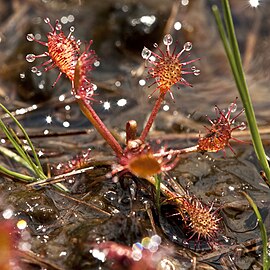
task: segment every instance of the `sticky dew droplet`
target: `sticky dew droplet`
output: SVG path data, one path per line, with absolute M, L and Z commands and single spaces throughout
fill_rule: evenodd
M 32 40 L 33 42 L 35 38 L 34 35 L 32 33 L 28 33 L 30 34 L 27 34 L 26 39 L 31 42 Z
M 34 66 L 34 67 L 31 68 L 31 72 L 33 73 L 37 73 L 38 69 L 38 68 Z
M 33 54 L 30 54 L 26 55 L 26 61 L 30 63 L 34 61 L 36 58 L 37 57 Z
M 197 69 L 193 71 L 193 74 L 196 76 L 200 75 L 200 71 L 201 70 Z
M 192 43 L 190 42 L 186 42 L 183 47 L 185 51 L 190 51 L 192 48 Z
M 46 24 L 50 23 L 50 19 L 48 17 L 44 19 L 44 21 Z
M 57 21 L 55 27 L 55 29 L 59 31 L 60 30 L 62 29 L 62 25 Z
M 172 44 L 173 43 L 173 39 L 171 35 L 170 34 L 166 34 L 163 39 L 163 41 L 164 45 L 168 46 Z
M 36 74 L 37 76 L 41 76 L 42 74 L 43 73 L 39 70 L 37 70 Z
M 246 128 L 246 124 L 247 123 L 243 122 L 239 125 L 239 130 L 245 130 Z
M 147 60 L 148 58 L 149 60 L 149 56 L 150 57 L 152 52 L 150 51 L 152 50 L 147 49 L 149 48 L 144 47 L 141 54 L 142 58 Z
M 149 57 L 149 61 L 154 62 L 156 61 L 156 57 L 153 55 L 152 55 Z
M 232 113 L 236 112 L 237 109 L 237 105 L 235 103 L 231 103 L 228 108 L 228 110 L 232 112 Z

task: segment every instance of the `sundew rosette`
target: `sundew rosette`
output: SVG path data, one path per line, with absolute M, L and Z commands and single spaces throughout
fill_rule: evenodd
M 172 51 L 170 47 L 173 43 L 172 35 L 168 34 L 163 37 L 163 42 L 166 47 L 165 53 L 160 49 L 155 42 L 154 47 L 158 50 L 160 54 L 158 54 L 145 47 L 143 49 L 141 54 L 142 56 L 150 66 L 148 66 L 148 74 L 156 80 L 148 87 L 150 87 L 155 84 L 157 85 L 150 97 L 158 90 L 160 91 L 160 95 L 165 95 L 168 91 L 174 101 L 174 98 L 171 89 L 173 85 L 181 84 L 187 86 L 192 86 L 183 76 L 188 74 L 192 74 L 196 76 L 200 75 L 200 70 L 193 66 L 188 66 L 200 59 L 199 58 L 187 61 L 185 60 L 190 57 L 190 52 L 192 48 L 192 42 L 186 42 L 180 52 L 176 53 L 177 42 Z M 185 51 L 187 54 L 184 55 Z

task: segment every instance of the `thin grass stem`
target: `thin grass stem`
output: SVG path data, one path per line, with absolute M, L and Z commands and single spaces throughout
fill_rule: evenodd
M 160 187 L 161 181 L 161 176 L 162 175 L 158 174 L 154 176 L 155 180 L 156 194 L 156 203 L 159 213 L 160 211 L 160 197 L 161 191 Z
M 27 162 L 27 158 L 25 154 L 25 152 L 22 148 L 17 142 L 12 135 L 10 131 L 1 119 L 0 120 L 0 128 L 5 134 L 7 138 L 11 143 L 21 157 Z
M 33 177 L 19 173 L 12 171 L 8 169 L 1 165 L 0 166 L 0 171 L 8 176 L 12 178 L 15 178 L 27 183 L 35 181 L 35 180 L 37 178 Z
M 270 264 L 270 262 L 268 252 L 268 240 L 266 228 L 264 223 L 263 222 L 260 212 L 256 204 L 253 200 L 247 193 L 243 192 L 241 192 L 246 198 L 253 209 L 253 210 L 255 214 L 256 215 L 260 230 L 261 237 L 263 245 L 263 252 L 262 256 L 263 264 L 263 270 L 269 270 Z
M 6 156 L 12 159 L 21 164 L 25 167 L 32 171 L 33 171 L 32 167 L 30 166 L 28 162 L 24 161 L 26 160 L 24 159 L 20 156 L 15 153 L 9 149 L 5 147 L 0 145 L 0 153 L 1 153 Z

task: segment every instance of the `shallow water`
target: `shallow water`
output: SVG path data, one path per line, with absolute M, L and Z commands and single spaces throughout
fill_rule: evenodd
M 181 234 L 181 226 L 175 229 L 178 219 L 171 218 L 173 210 L 163 206 L 161 215 L 157 214 L 153 188 L 143 180 L 129 175 L 120 175 L 118 183 L 107 177 L 114 160 L 113 154 L 82 113 L 70 93 L 70 84 L 63 75 L 54 88 L 50 88 L 58 73 L 54 70 L 37 76 L 30 71 L 32 65 L 24 61 L 27 53 L 42 53 L 45 48 L 35 43 L 26 42 L 26 33 L 40 33 L 43 41 L 49 29 L 41 18 L 61 19 L 65 34 L 71 25 L 75 26 L 75 37 L 84 40 L 94 39 L 93 48 L 99 56 L 100 66 L 93 71 L 92 78 L 98 89 L 96 98 L 104 103 L 94 102 L 94 108 L 120 141 L 124 144 L 123 134 L 127 120 L 135 119 L 141 131 L 156 98 L 148 99 L 150 81 L 143 81 L 147 76 L 140 50 L 145 46 L 154 50 L 153 43 L 161 43 L 164 34 L 170 32 L 181 47 L 186 41 L 193 41 L 192 58 L 201 58 L 196 65 L 201 71 L 200 76 L 186 76 L 187 80 L 193 84 L 193 88 L 185 87 L 173 90 L 175 102 L 168 95 L 148 140 L 155 146 L 162 145 L 173 148 L 183 148 L 196 144 L 199 131 L 205 132 L 203 125 L 209 125 L 206 115 L 211 118 L 215 117 L 214 104 L 225 110 L 238 95 L 211 12 L 210 5 L 219 1 L 207 1 L 195 0 L 184 6 L 184 1 L 73 1 L 26 1 L 22 8 L 18 1 L 2 1 L 0 10 L 4 15 L 0 17 L 0 97 L 3 104 L 16 113 L 19 120 L 27 130 L 41 156 L 42 164 L 47 172 L 47 163 L 52 167 L 52 173 L 57 175 L 57 164 L 69 160 L 82 151 L 92 148 L 88 164 L 94 168 L 78 176 L 68 177 L 65 182 L 72 194 L 63 194 L 50 187 L 38 190 L 29 189 L 22 183 L 1 176 L 0 182 L 2 198 L 1 210 L 12 209 L 15 220 L 24 219 L 27 223 L 27 248 L 20 253 L 26 269 L 114 269 L 110 261 L 103 263 L 90 253 L 97 242 L 112 241 L 129 246 L 157 233 L 162 239 L 160 250 L 161 258 L 165 258 L 178 269 L 261 269 L 261 245 L 259 232 L 253 212 L 240 192 L 245 191 L 253 198 L 261 211 L 267 228 L 269 227 L 269 190 L 259 175 L 260 168 L 247 131 L 237 132 L 235 136 L 247 143 L 231 143 L 236 155 L 227 149 L 225 158 L 223 153 L 193 154 L 183 156 L 176 169 L 163 176 L 165 182 L 170 177 L 206 203 L 214 201 L 221 207 L 222 225 L 215 246 L 211 249 L 205 243 L 197 244 L 191 241 L 183 246 L 174 239 L 175 234 Z M 258 9 L 252 9 L 246 1 L 231 1 L 236 28 L 250 92 L 256 114 L 267 152 L 269 154 L 269 91 L 269 58 L 268 53 L 270 21 L 268 17 L 270 4 L 264 0 Z M 1 156 L 1 163 L 22 172 L 23 168 Z M 149 25 L 142 22 L 142 16 L 148 16 Z M 246 121 L 242 114 L 236 121 Z M 238 112 L 243 107 L 238 99 Z M 13 124 L 8 117 L 4 122 Z M 120 269 L 126 269 L 123 261 Z

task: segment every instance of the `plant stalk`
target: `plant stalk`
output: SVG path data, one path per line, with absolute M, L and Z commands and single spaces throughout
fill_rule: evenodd
M 164 99 L 165 95 L 164 93 L 161 93 L 158 98 L 154 106 L 146 124 L 141 134 L 140 139 L 143 143 L 144 142 L 150 130 L 158 112 L 162 103 Z
M 104 124 L 103 122 L 96 113 L 94 109 L 92 107 L 87 101 L 87 100 L 80 98 L 78 98 L 77 101 L 79 104 L 81 110 L 92 124 L 93 124 L 96 129 L 105 140 L 110 146 L 115 153 L 118 158 L 122 158 L 123 152 L 122 148 L 120 145 L 116 140 L 111 133 Z

